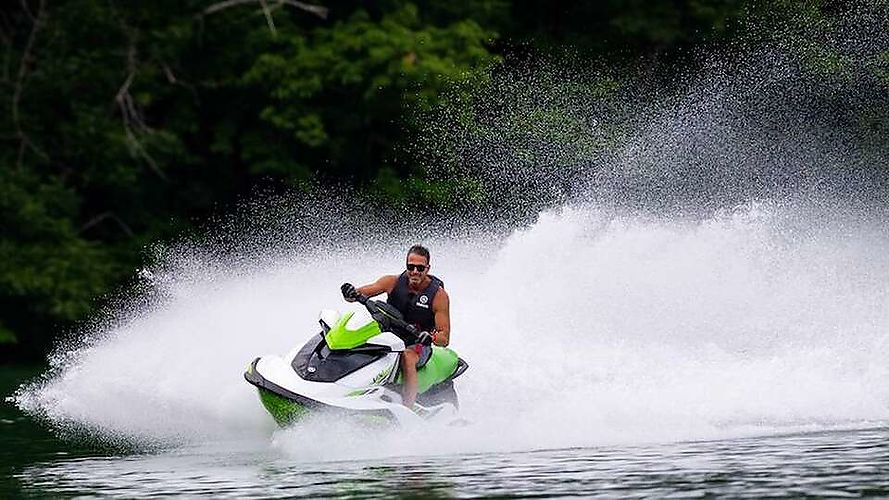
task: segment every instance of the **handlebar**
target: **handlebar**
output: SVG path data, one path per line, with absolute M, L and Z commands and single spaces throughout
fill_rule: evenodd
M 420 332 L 414 325 L 410 324 L 399 318 L 387 314 L 377 306 L 377 302 L 362 294 L 357 294 L 356 301 L 365 306 L 375 321 L 381 322 L 379 318 L 381 316 L 392 325 L 407 332 L 416 339 L 418 339 Z

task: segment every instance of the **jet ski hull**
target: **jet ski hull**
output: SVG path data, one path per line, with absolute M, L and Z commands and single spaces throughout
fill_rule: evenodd
M 323 414 L 343 416 L 359 416 L 364 419 L 370 418 L 372 423 L 395 423 L 400 419 L 391 409 L 392 405 L 401 410 L 401 402 L 394 399 L 401 397 L 396 395 L 391 399 L 386 396 L 381 397 L 390 409 L 378 408 L 353 408 L 329 404 L 288 390 L 262 377 L 256 367 L 262 358 L 257 358 L 249 365 L 244 377 L 249 383 L 257 387 L 259 397 L 262 405 L 279 426 L 283 428 L 290 426 L 312 415 Z M 448 403 L 455 408 L 459 408 L 458 398 L 453 386 L 453 379 L 462 374 L 468 366 L 461 358 L 457 370 L 447 379 L 429 388 L 418 396 L 417 401 L 423 405 L 430 406 Z M 370 397 L 377 398 L 372 393 Z
M 383 410 L 356 410 L 328 404 L 290 391 L 262 377 L 255 368 L 261 358 L 256 358 L 249 366 L 244 375 L 245 379 L 257 388 L 261 403 L 280 427 L 287 427 L 313 414 L 359 414 L 374 417 L 382 418 L 389 422 L 393 418 L 390 412 Z
M 263 406 L 279 426 L 284 427 L 290 426 L 306 417 L 311 411 L 308 407 L 296 401 L 281 396 L 261 387 L 257 387 L 260 399 Z

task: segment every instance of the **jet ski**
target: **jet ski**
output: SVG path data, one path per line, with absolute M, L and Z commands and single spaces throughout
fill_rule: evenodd
M 412 410 L 402 405 L 401 388 L 401 358 L 406 346 L 415 344 L 420 332 L 412 325 L 405 322 L 400 312 L 388 303 L 359 296 L 357 300 L 366 310 L 339 312 L 325 309 L 319 314 L 320 331 L 301 347 L 294 348 L 284 356 L 269 355 L 256 358 L 249 365 L 243 377 L 257 388 L 262 405 L 281 427 L 286 427 L 315 414 L 350 415 L 372 422 L 398 425 L 426 421 L 457 422 L 458 399 L 452 382 L 468 368 L 468 364 L 451 349 L 433 345 L 429 361 L 418 370 L 418 390 L 417 403 Z

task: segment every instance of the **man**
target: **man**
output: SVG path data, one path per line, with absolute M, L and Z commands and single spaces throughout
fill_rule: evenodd
M 406 270 L 399 275 L 389 275 L 381 277 L 376 282 L 356 288 L 349 284 L 344 284 L 342 290 L 344 298 L 350 302 L 356 299 L 357 294 L 373 297 L 384 293 L 388 294 L 387 302 L 392 305 L 402 313 L 406 322 L 417 327 L 421 332 L 416 344 L 406 347 L 402 358 L 403 386 L 403 404 L 409 408 L 414 408 L 417 395 L 417 369 L 428 361 L 432 353 L 431 343 L 446 347 L 449 343 L 450 326 L 449 311 L 449 298 L 442 281 L 429 273 L 430 267 L 430 254 L 427 248 L 420 245 L 414 245 L 409 249 L 406 261 Z

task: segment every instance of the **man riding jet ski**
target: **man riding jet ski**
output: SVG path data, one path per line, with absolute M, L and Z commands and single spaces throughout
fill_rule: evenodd
M 424 419 L 448 422 L 455 421 L 458 402 L 452 381 L 469 367 L 453 350 L 437 345 L 431 345 L 432 335 L 405 321 L 400 311 L 392 304 L 374 300 L 344 285 L 343 290 L 353 299 L 363 305 L 367 311 L 339 313 L 332 310 L 322 310 L 319 320 L 322 330 L 302 347 L 293 349 L 285 356 L 264 356 L 256 359 L 249 365 L 245 375 L 246 380 L 257 387 L 262 403 L 279 425 L 286 426 L 312 413 L 327 412 L 362 416 L 401 423 L 414 422 Z M 429 349 L 428 359 L 416 372 L 417 402 L 410 408 L 405 406 L 400 389 L 405 379 L 403 372 L 406 345 L 426 344 Z
M 409 249 L 406 259 L 406 270 L 399 275 L 388 275 L 358 289 L 346 282 L 341 288 L 344 299 L 348 301 L 355 301 L 358 295 L 373 297 L 387 292 L 387 303 L 392 305 L 403 315 L 403 319 L 408 323 L 415 326 L 420 332 L 414 345 L 409 345 L 402 357 L 401 366 L 404 382 L 402 390 L 403 404 L 413 409 L 417 394 L 417 369 L 422 367 L 428 360 L 432 352 L 431 345 L 435 344 L 442 347 L 448 347 L 450 335 L 449 297 L 441 280 L 429 273 L 431 267 L 429 250 L 421 245 L 415 245 Z

